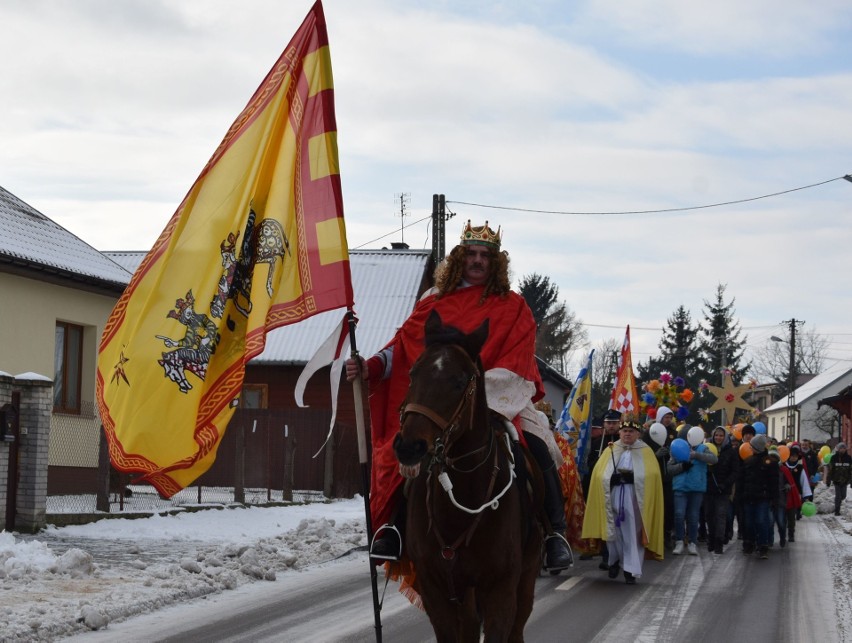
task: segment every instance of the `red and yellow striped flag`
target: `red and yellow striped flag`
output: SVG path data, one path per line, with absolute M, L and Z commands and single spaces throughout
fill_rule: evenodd
M 225 137 L 133 277 L 106 324 L 99 351 L 96 394 L 113 465 L 123 472 L 139 472 L 167 498 L 185 487 L 210 467 L 241 391 L 246 363 L 263 350 L 267 331 L 333 308 L 352 306 L 352 290 L 340 186 L 331 65 L 323 10 L 319 0 Z
M 639 407 L 639 402 L 632 364 L 630 337 L 630 330 L 628 324 L 617 366 L 616 377 L 609 404 L 609 409 L 614 409 L 622 413 L 635 413 Z

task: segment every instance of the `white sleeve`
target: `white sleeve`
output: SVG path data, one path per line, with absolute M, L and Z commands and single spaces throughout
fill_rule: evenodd
M 493 368 L 484 373 L 487 402 L 489 407 L 507 419 L 512 420 L 529 404 L 535 392 L 535 385 L 507 369 L 501 368 Z

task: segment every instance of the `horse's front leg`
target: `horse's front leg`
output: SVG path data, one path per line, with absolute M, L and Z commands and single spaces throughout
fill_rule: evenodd
M 501 579 L 500 583 L 491 583 L 484 587 L 477 588 L 477 603 L 480 607 L 484 633 L 483 642 L 488 643 L 504 643 L 510 640 L 515 624 L 517 610 L 516 595 L 519 580 L 517 574 L 511 574 Z
M 447 588 L 440 585 L 434 586 L 430 589 L 426 589 L 427 582 L 422 584 L 420 593 L 424 608 L 429 618 L 435 634 L 435 638 L 438 643 L 459 643 L 479 641 L 479 631 L 478 620 L 473 609 L 476 628 L 473 632 L 467 622 L 466 607 L 447 598 Z

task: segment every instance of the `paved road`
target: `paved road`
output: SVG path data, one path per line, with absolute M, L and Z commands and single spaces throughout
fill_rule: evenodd
M 718 557 L 703 551 L 699 557 L 669 557 L 661 563 L 648 562 L 638 585 L 632 587 L 610 579 L 596 567 L 600 559 L 579 562 L 568 575 L 543 576 L 538 579 L 535 609 L 526 630 L 527 641 L 651 642 L 686 641 L 690 643 L 728 641 L 766 642 L 841 641 L 846 634 L 837 631 L 831 585 L 824 581 L 831 576 L 823 522 L 800 521 L 796 541 L 785 549 L 773 548 L 768 561 L 745 556 L 735 548 Z M 199 642 L 324 641 L 363 642 L 376 641 L 366 559 L 362 555 L 304 572 L 282 576 L 274 585 L 253 586 L 111 625 L 107 630 L 74 637 L 82 641 L 188 641 Z M 388 585 L 382 615 L 384 641 L 413 643 L 434 640 L 427 618 L 398 593 L 396 583 Z

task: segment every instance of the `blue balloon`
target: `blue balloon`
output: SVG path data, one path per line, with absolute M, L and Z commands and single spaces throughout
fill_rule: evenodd
M 673 440 L 670 446 L 670 453 L 675 460 L 679 462 L 687 462 L 690 458 L 690 446 L 688 442 L 682 438 L 678 438 Z
M 767 429 L 766 425 L 762 422 L 758 421 L 759 422 L 755 422 L 751 425 L 754 427 L 756 434 L 766 434 L 767 430 Z

